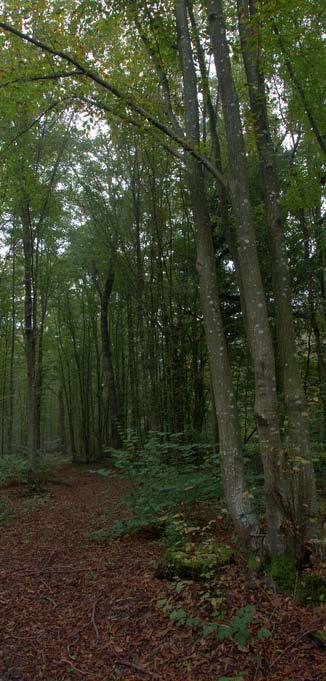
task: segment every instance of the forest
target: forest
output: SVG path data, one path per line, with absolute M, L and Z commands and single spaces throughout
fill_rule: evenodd
M 326 641 L 323 606 L 325 602 L 326 298 L 325 168 L 325 6 L 320 0 L 3 0 L 0 4 L 0 200 L 0 681 L 58 680 L 127 681 L 150 678 L 165 681 L 322 681 Z

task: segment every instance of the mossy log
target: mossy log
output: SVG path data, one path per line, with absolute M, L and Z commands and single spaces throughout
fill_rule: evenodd
M 175 578 L 186 579 L 190 579 L 196 581 L 204 581 L 212 576 L 212 575 L 217 568 L 230 563 L 233 558 L 233 552 L 231 548 L 224 544 L 206 544 L 193 545 L 189 544 L 182 548 L 171 548 L 167 550 L 159 564 L 156 571 L 155 576 L 160 579 L 171 579 Z

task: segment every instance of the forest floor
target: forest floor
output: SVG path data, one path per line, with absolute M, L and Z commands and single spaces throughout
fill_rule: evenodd
M 60 472 L 61 484 L 48 483 L 44 496 L 27 497 L 19 485 L 0 491 L 1 496 L 8 498 L 14 509 L 13 519 L 0 527 L 0 681 L 76 681 L 139 681 L 149 679 L 164 681 L 218 681 L 225 676 L 245 681 L 320 681 L 325 678 L 325 656 L 307 636 L 313 630 L 321 627 L 322 611 L 316 607 L 299 607 L 292 598 L 278 595 L 265 583 L 248 579 L 244 559 L 239 556 L 234 564 L 221 569 L 218 578 L 225 594 L 229 618 L 241 607 L 250 604 L 255 606 L 255 618 L 249 626 L 251 635 L 243 649 L 231 639 L 217 641 L 213 633 L 205 637 L 191 628 L 172 621 L 167 614 L 157 607 L 157 601 L 166 599 L 173 607 L 193 611 L 205 598 L 205 584 L 183 584 L 179 593 L 175 583 L 155 578 L 155 565 L 164 550 L 159 544 L 135 538 L 98 545 L 88 534 L 106 526 L 120 516 L 119 503 L 128 483 L 118 478 L 104 478 L 88 469 L 67 465 Z M 257 632 L 262 626 L 271 631 L 270 638 L 258 639 Z M 228 530 L 221 523 L 222 542 Z M 109 517 L 104 511 L 109 504 Z

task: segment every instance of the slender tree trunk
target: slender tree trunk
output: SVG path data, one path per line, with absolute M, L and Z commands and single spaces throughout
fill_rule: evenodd
M 9 405 L 8 428 L 7 436 L 8 440 L 7 447 L 8 454 L 11 455 L 13 448 L 13 433 L 14 411 L 15 396 L 14 391 L 14 376 L 15 354 L 16 321 L 16 240 L 14 235 L 12 242 L 12 280 L 11 303 L 11 329 L 10 354 L 9 377 Z
M 107 274 L 102 292 L 98 282 L 97 287 L 100 297 L 101 334 L 104 371 L 107 385 L 109 405 L 109 410 L 111 429 L 110 440 L 111 438 L 111 446 L 115 449 L 120 449 L 122 445 L 120 430 L 120 422 L 118 405 L 114 372 L 113 368 L 111 350 L 108 322 L 108 307 L 114 281 L 114 272 L 113 270 Z
M 268 533 L 267 539 L 268 549 L 272 556 L 294 548 L 293 535 L 296 531 L 295 524 L 295 514 L 291 497 L 288 493 L 286 481 L 286 460 L 281 441 L 277 402 L 274 353 L 261 274 L 259 265 L 255 233 L 252 215 L 239 103 L 233 80 L 221 0 L 207 0 L 207 4 L 210 38 L 219 82 L 227 142 L 230 179 L 229 184 L 236 229 L 238 258 L 245 310 L 248 339 L 255 372 L 255 386 L 256 390 L 255 411 L 264 468 Z
M 21 215 L 23 231 L 24 269 L 24 286 L 25 290 L 24 305 L 24 332 L 27 373 L 26 402 L 27 400 L 27 446 L 29 466 L 29 476 L 30 482 L 34 482 L 37 476 L 37 450 L 35 440 L 35 411 L 36 407 L 35 384 L 35 354 L 36 332 L 35 324 L 36 318 L 33 307 L 33 238 L 28 199 L 23 199 L 21 205 Z
M 291 485 L 295 517 L 296 531 L 301 543 L 311 530 L 311 519 L 315 510 L 315 484 L 313 467 L 311 462 L 307 405 L 300 375 L 300 368 L 297 355 L 291 301 L 291 295 L 287 257 L 283 241 L 284 225 L 280 202 L 280 192 L 275 157 L 269 124 L 265 84 L 261 63 L 259 27 L 256 12 L 256 0 L 238 0 L 239 30 L 249 92 L 251 111 L 254 117 L 255 138 L 261 166 L 265 205 L 266 223 L 271 249 L 271 260 L 273 287 L 275 299 L 275 316 L 279 362 L 286 413 L 288 421 L 288 440 L 286 444 L 289 465 L 291 472 Z
M 5 449 L 6 445 L 5 440 L 6 430 L 5 426 L 6 418 L 6 401 L 7 403 L 6 394 L 8 389 L 7 382 L 7 372 L 8 356 L 10 344 L 10 335 L 9 337 L 10 330 L 9 321 L 8 317 L 5 324 L 4 333 L 4 350 L 2 359 L 1 374 L 2 381 L 1 400 L 1 430 L 0 428 L 1 436 L 1 458 L 3 458 L 5 454 Z
M 139 379 L 138 397 L 139 427 L 141 436 L 144 416 L 148 411 L 149 407 L 148 398 L 148 393 L 146 386 L 148 373 L 145 343 L 144 320 L 143 300 L 144 282 L 144 276 L 141 246 L 141 215 L 140 192 L 140 172 L 138 152 L 136 149 L 133 166 L 131 173 L 131 183 L 135 238 L 136 262 L 136 292 L 137 296 L 136 303 L 137 325 L 137 345 L 139 348 L 138 353 L 140 357 L 140 365 L 138 373 L 140 380 Z M 135 360 L 138 361 L 138 355 Z
M 215 256 L 212 239 L 211 228 L 207 205 L 206 191 L 202 168 L 195 159 L 188 157 L 188 178 L 196 236 L 197 260 L 201 306 L 203 311 L 206 339 L 219 427 L 221 464 L 223 480 L 227 503 L 235 526 L 242 540 L 250 545 L 255 544 L 254 535 L 258 534 L 256 521 L 253 515 L 244 479 L 243 465 L 237 409 L 231 378 L 231 374 L 221 315 L 217 284 Z M 195 143 L 199 143 L 199 123 L 196 79 L 187 22 L 186 0 L 176 0 L 176 14 L 178 37 L 178 46 L 183 76 L 186 134 Z
M 59 452 L 63 454 L 66 452 L 66 433 L 65 414 L 64 393 L 64 389 L 62 385 L 60 385 L 58 396 L 58 430 L 59 448 Z
M 321 335 L 315 305 L 313 287 L 313 278 L 309 253 L 309 233 L 304 213 L 304 211 L 300 211 L 300 222 L 303 236 L 305 268 L 307 276 L 308 298 L 308 302 L 311 328 L 314 335 L 317 359 L 320 387 L 320 397 L 323 408 L 323 442 L 326 442 L 326 366 L 324 358 Z

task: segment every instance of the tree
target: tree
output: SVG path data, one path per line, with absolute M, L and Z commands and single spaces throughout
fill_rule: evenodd
M 152 3 L 120 2 L 96 14 L 90 6 L 82 9 L 92 30 L 99 30 L 99 71 L 89 68 L 86 56 L 92 48 L 82 25 L 62 7 L 57 15 L 48 7 L 44 19 L 51 24 L 52 32 L 67 24 L 58 48 L 26 34 L 4 21 L 0 27 L 38 49 L 36 61 L 15 78 L 17 84 L 50 88 L 81 112 L 101 110 L 109 123 L 107 134 L 110 139 L 110 183 L 105 180 L 102 159 L 97 160 L 95 185 L 89 190 L 89 177 L 83 178 L 76 203 L 84 216 L 74 228 L 82 235 L 81 222 L 104 235 L 108 215 L 115 262 L 83 258 L 88 274 L 71 275 L 66 294 L 68 315 L 62 315 L 70 339 L 82 409 L 78 429 L 88 424 L 82 440 L 89 437 L 89 428 L 101 442 L 103 401 L 93 390 L 100 385 L 101 373 L 97 340 L 100 319 L 92 312 L 90 284 L 95 284 L 102 311 L 102 345 L 113 352 L 105 353 L 109 390 L 112 415 L 119 406 L 119 422 L 132 425 L 142 439 L 151 420 L 171 432 L 184 426 L 191 399 L 196 399 L 196 387 L 179 388 L 189 373 L 189 360 L 198 367 L 199 342 L 184 341 L 184 309 L 193 319 L 198 316 L 197 303 L 184 302 L 174 272 L 175 250 L 181 243 L 191 206 L 197 255 L 198 282 L 219 433 L 220 451 L 227 500 L 236 527 L 244 540 L 256 547 L 257 524 L 251 510 L 243 470 L 241 433 L 243 406 L 238 407 L 232 373 L 236 373 L 232 358 L 242 356 L 248 342 L 255 379 L 255 414 L 264 468 L 268 530 L 268 552 L 274 557 L 287 551 L 300 560 L 305 539 L 310 536 L 314 503 L 314 482 L 311 464 L 305 403 L 295 352 L 295 332 L 287 262 L 282 234 L 293 224 L 282 215 L 283 192 L 287 191 L 288 201 L 295 182 L 288 172 L 286 189 L 280 180 L 285 168 L 298 168 L 299 153 L 313 165 L 305 146 L 309 138 L 321 149 L 320 119 L 296 75 L 297 64 L 280 34 L 278 15 L 270 49 L 259 47 L 271 22 L 268 9 L 238 0 L 239 30 L 249 96 L 249 107 L 241 66 L 237 60 L 237 33 L 225 30 L 230 5 L 216 0 L 209 0 L 204 4 L 178 0 L 174 9 L 171 3 L 152 7 Z M 296 117 L 305 114 L 305 133 L 293 129 L 290 109 L 284 114 L 282 97 L 275 106 L 269 96 L 272 51 L 278 55 L 277 75 L 291 94 Z M 284 118 L 294 141 L 292 152 L 274 152 Z M 251 393 L 251 367 L 248 363 L 244 393 L 245 434 L 248 438 L 248 397 Z M 265 234 L 261 209 L 263 199 L 271 260 L 257 243 Z M 114 272 L 116 300 L 110 302 L 110 337 L 106 316 Z M 219 98 L 215 106 L 216 78 L 209 68 L 209 50 L 214 58 Z M 120 129 L 128 123 L 134 130 L 127 142 L 121 139 Z M 127 339 L 122 352 L 113 329 Z M 225 309 L 232 315 L 232 329 L 225 328 Z M 112 80 L 100 75 L 111 61 Z M 279 419 L 279 408 L 283 402 L 288 421 Z M 43 54 L 53 60 L 54 72 L 49 72 Z M 277 353 L 273 341 L 273 313 L 277 331 Z M 312 14 L 309 1 L 301 16 L 306 18 Z M 70 67 L 59 72 L 57 58 Z M 242 382 L 242 370 L 237 370 L 237 386 Z M 283 13 L 290 26 L 291 8 Z M 262 172 L 258 179 L 256 150 Z M 129 42 L 135 25 L 139 35 Z M 152 394 L 155 414 L 149 415 Z M 147 139 L 155 146 L 155 153 L 148 149 Z M 318 42 L 320 31 L 316 25 L 313 32 Z M 321 343 L 316 345 L 320 367 Z M 137 83 L 137 96 L 128 91 Z M 92 332 L 87 327 L 87 316 L 92 320 Z M 273 140 L 271 121 L 277 129 Z M 82 174 L 78 161 L 74 172 Z M 311 322 L 316 326 L 309 302 Z M 231 56 L 226 35 L 232 42 Z M 275 359 L 280 370 L 277 381 Z M 70 418 L 72 432 L 76 416 Z M 71 237 L 71 247 L 79 241 Z M 43 18 L 37 28 L 42 32 Z

